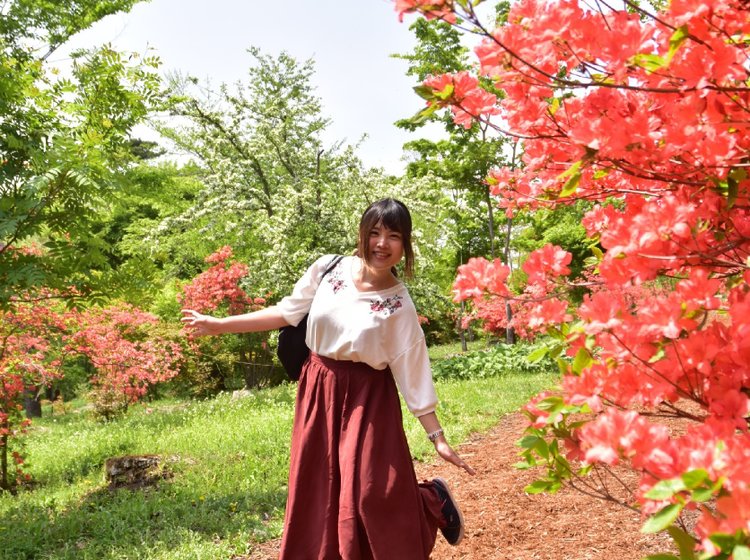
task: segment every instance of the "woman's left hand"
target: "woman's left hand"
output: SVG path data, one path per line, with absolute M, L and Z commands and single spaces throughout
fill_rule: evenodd
M 438 454 L 446 461 L 455 465 L 460 468 L 464 469 L 468 474 L 473 475 L 475 474 L 474 469 L 469 466 L 452 448 L 442 436 L 439 439 L 435 441 L 435 448 Z

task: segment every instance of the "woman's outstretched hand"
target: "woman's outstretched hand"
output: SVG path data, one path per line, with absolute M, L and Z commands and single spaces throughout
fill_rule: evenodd
M 194 334 L 198 336 L 213 335 L 221 334 L 220 323 L 219 319 L 211 316 L 201 314 L 191 309 L 183 309 L 181 321 L 184 325 L 193 329 Z
M 435 448 L 438 454 L 446 461 L 455 465 L 460 468 L 464 469 L 468 474 L 473 475 L 475 474 L 474 469 L 469 466 L 452 448 L 443 437 L 442 437 L 435 441 Z

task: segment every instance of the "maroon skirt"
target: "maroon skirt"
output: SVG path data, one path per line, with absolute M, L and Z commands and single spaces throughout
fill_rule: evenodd
M 440 501 L 430 482 L 418 484 L 403 427 L 400 403 L 395 383 L 390 370 L 376 370 L 363 363 L 333 360 L 313 353 L 305 365 L 299 381 L 292 438 L 289 489 L 280 559 L 285 560 L 427 560 L 433 548 L 438 527 L 442 524 Z

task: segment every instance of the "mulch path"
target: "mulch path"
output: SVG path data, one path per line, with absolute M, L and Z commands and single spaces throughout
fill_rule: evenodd
M 470 439 L 458 448 L 459 453 L 478 473 L 472 477 L 445 463 L 415 463 L 419 480 L 441 476 L 447 480 L 464 514 L 467 529 L 465 539 L 456 547 L 449 546 L 439 534 L 432 560 L 637 560 L 654 553 L 673 551 L 671 542 L 666 535 L 644 535 L 640 533 L 642 520 L 639 514 L 621 506 L 589 497 L 566 487 L 554 495 L 527 495 L 522 489 L 536 479 L 540 472 L 518 470 L 513 465 L 520 460 L 515 442 L 521 437 L 524 429 L 524 419 L 517 413 L 503 418 L 493 430 Z M 261 544 L 246 560 L 269 560 L 278 558 L 279 540 Z

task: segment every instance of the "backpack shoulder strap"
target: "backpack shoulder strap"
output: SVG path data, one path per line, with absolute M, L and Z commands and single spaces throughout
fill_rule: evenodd
M 343 258 L 343 256 L 339 255 L 337 255 L 332 259 L 321 277 L 321 281 L 327 274 L 333 270 L 336 266 Z

